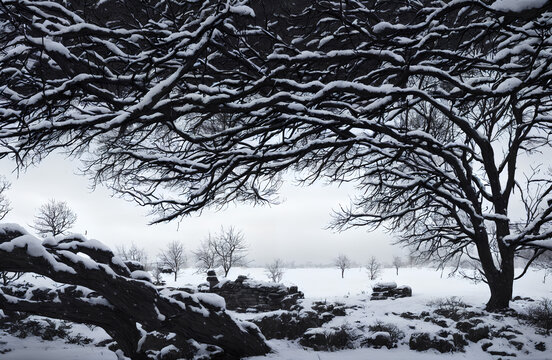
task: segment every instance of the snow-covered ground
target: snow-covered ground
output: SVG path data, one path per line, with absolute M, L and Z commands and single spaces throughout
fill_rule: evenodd
M 418 313 L 428 309 L 428 303 L 435 300 L 455 296 L 461 298 L 464 302 L 479 308 L 483 307 L 489 296 L 488 289 L 484 283 L 475 284 L 458 276 L 449 277 L 447 272 L 436 271 L 428 268 L 400 268 L 398 277 L 393 269 L 385 269 L 377 280 L 370 281 L 365 269 L 355 268 L 347 270 L 343 280 L 338 269 L 334 268 L 286 269 L 282 282 L 287 285 L 297 285 L 305 295 L 305 305 L 318 300 L 338 301 L 350 306 L 357 306 L 355 310 L 348 310 L 347 316 L 334 318 L 327 326 L 345 326 L 356 323 L 373 323 L 378 320 L 395 323 L 401 329 L 408 328 L 409 321 L 392 314 L 408 311 Z M 291 359 L 335 360 L 342 359 L 352 360 L 374 358 L 382 360 L 407 358 L 414 359 L 480 359 L 493 358 L 488 353 L 484 352 L 478 344 L 473 344 L 462 353 L 441 354 L 434 350 L 418 352 L 408 350 L 408 345 L 392 349 L 382 349 L 364 348 L 331 352 L 318 352 L 304 348 L 296 342 L 277 340 L 268 341 L 275 351 L 267 357 L 257 358 L 278 360 Z M 104 347 L 96 347 L 92 344 L 83 346 L 67 344 L 62 341 L 44 341 L 37 337 L 30 336 L 22 339 L 0 332 L 0 360 L 116 360 L 115 354 Z M 514 296 L 530 297 L 534 299 L 552 298 L 552 280 L 543 285 L 541 272 L 529 271 L 524 278 L 515 282 Z M 413 297 L 394 300 L 368 301 L 372 284 L 380 281 L 393 281 L 400 285 L 408 285 L 412 287 Z M 185 269 L 176 282 L 172 275 L 166 275 L 165 279 L 168 286 L 198 285 L 206 280 L 204 274 L 195 274 L 193 269 Z M 230 271 L 229 279 L 233 279 L 242 274 L 254 279 L 268 281 L 264 268 L 237 268 Z M 105 333 L 97 328 L 92 330 L 84 326 L 79 326 L 79 330 L 83 335 L 99 341 L 105 339 Z M 531 333 L 523 335 L 528 342 L 544 341 L 548 349 L 552 349 L 552 338 Z M 540 353 L 533 351 L 527 354 L 518 354 L 517 359 L 551 359 L 549 351 Z M 526 302 L 512 302 L 512 308 L 522 312 Z M 248 314 L 236 314 L 236 316 L 247 319 L 258 315 Z M 507 319 L 506 323 L 516 326 L 515 319 Z M 7 348 L 12 350 L 3 354 L 1 350 Z M 427 324 L 429 330 L 437 325 Z
M 371 282 L 365 268 L 354 268 L 346 270 L 342 280 L 340 271 L 336 268 L 298 268 L 285 270 L 282 281 L 286 286 L 297 285 L 307 298 L 337 298 L 365 293 L 369 295 L 373 284 L 383 281 L 393 281 L 400 285 L 408 285 L 412 287 L 413 293 L 413 300 L 422 298 L 425 303 L 429 299 L 456 296 L 462 297 L 466 302 L 475 304 L 479 303 L 483 304 L 488 300 L 489 294 L 487 285 L 481 282 L 476 284 L 459 276 L 449 277 L 447 271 L 439 271 L 429 268 L 412 268 L 406 267 L 400 269 L 398 277 L 394 269 L 386 268 L 376 280 Z M 548 279 L 546 284 L 542 283 L 543 276 L 542 272 L 529 271 L 523 278 L 515 282 L 513 295 L 528 296 L 536 298 L 547 297 L 552 297 L 552 280 Z M 186 269 L 179 277 L 176 283 L 171 275 L 164 276 L 168 286 L 177 286 L 187 284 L 196 285 L 205 281 L 205 275 L 195 273 L 194 269 Z M 239 275 L 245 275 L 253 279 L 269 281 L 264 268 L 232 268 L 227 278 L 233 280 Z

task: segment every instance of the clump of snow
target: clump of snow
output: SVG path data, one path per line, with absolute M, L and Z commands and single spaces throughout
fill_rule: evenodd
M 210 305 L 214 307 L 218 308 L 222 310 L 226 309 L 226 303 L 224 298 L 216 294 L 210 293 L 196 293 L 195 295 L 198 300 L 202 302 Z
M 375 25 L 374 25 L 372 29 L 374 33 L 378 34 L 387 31 L 396 30 L 400 30 L 405 28 L 405 26 L 401 24 L 392 24 L 388 22 L 381 22 Z
M 243 5 L 240 5 L 236 6 L 230 6 L 229 11 L 232 13 L 240 15 L 245 16 L 255 17 L 255 13 L 254 13 L 253 9 L 248 6 Z
M 547 4 L 548 0 L 496 0 L 491 6 L 492 9 L 505 12 L 521 12 L 527 10 L 540 8 Z
M 251 278 L 248 278 L 243 281 L 243 284 L 249 287 L 254 288 L 258 288 L 263 287 L 283 289 L 287 288 L 282 284 L 278 283 L 268 282 L 250 279 Z
M 8 233 L 19 233 L 23 235 L 25 235 L 29 233 L 21 226 L 17 224 L 13 223 L 3 223 L 1 224 L 0 225 L 0 235 L 5 235 Z
M 152 279 L 149 273 L 145 271 L 140 270 L 136 270 L 131 273 L 131 278 L 138 280 L 144 280 L 150 282 L 152 282 Z
M 369 336 L 373 339 L 375 339 L 379 337 L 384 337 L 390 339 L 391 337 L 391 335 L 387 332 L 382 331 L 378 331 L 373 333 Z
M 29 234 L 26 234 L 15 238 L 8 242 L 0 243 L 0 250 L 8 252 L 12 252 L 16 248 L 24 248 L 29 256 L 33 257 L 42 258 L 49 263 L 54 271 L 59 272 L 68 272 L 74 274 L 76 274 L 75 270 L 65 264 L 58 262 L 44 247 L 41 240 Z
M 378 282 L 373 286 L 376 287 L 383 288 L 387 288 L 392 289 L 397 288 L 397 286 L 396 282 Z

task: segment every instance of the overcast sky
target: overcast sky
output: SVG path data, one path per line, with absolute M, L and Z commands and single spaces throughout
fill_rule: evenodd
M 76 174 L 79 163 L 75 160 L 69 160 L 59 155 L 54 155 L 43 161 L 39 166 L 30 168 L 18 177 L 12 173 L 14 166 L 12 162 L 6 159 L 0 160 L 0 173 L 5 175 L 13 184 L 7 194 L 13 209 L 2 222 L 17 222 L 32 232 L 29 227 L 38 208 L 49 199 L 66 201 L 72 210 L 78 214 L 78 219 L 72 231 L 97 239 L 112 247 L 133 242 L 145 248 L 152 257 L 170 241 L 177 239 L 184 242 L 188 252 L 195 249 L 209 232 L 217 232 L 221 226 L 233 226 L 242 230 L 250 247 L 250 259 L 253 265 L 263 265 L 275 258 L 281 258 L 296 265 L 315 264 L 330 264 L 339 253 L 346 254 L 354 261 L 362 265 L 373 255 L 389 263 L 394 255 L 404 255 L 404 250 L 397 246 L 391 246 L 392 236 L 382 231 L 369 232 L 365 229 L 358 228 L 339 233 L 326 229 L 331 219 L 331 211 L 341 203 L 347 205 L 351 189 L 334 186 L 318 185 L 307 187 L 298 187 L 289 182 L 283 186 L 281 193 L 284 202 L 280 205 L 256 207 L 242 204 L 231 205 L 224 211 L 205 211 L 199 216 L 193 216 L 166 224 L 148 225 L 152 218 L 147 217 L 148 209 L 117 197 L 111 197 L 111 191 L 101 187 L 92 192 L 87 178 Z

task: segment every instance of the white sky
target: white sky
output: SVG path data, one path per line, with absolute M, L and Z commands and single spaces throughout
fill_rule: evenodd
M 406 253 L 400 247 L 391 245 L 392 236 L 381 231 L 368 233 L 366 229 L 358 228 L 339 233 L 325 229 L 329 222 L 332 209 L 336 209 L 340 203 L 347 205 L 351 189 L 320 185 L 300 187 L 287 183 L 282 187 L 281 196 L 285 200 L 281 205 L 256 207 L 243 204 L 231 205 L 225 210 L 217 212 L 206 210 L 199 216 L 193 216 L 166 224 L 148 225 L 152 218 L 147 218 L 148 209 L 117 197 L 111 197 L 111 191 L 101 187 L 92 192 L 87 177 L 75 175 L 79 164 L 77 160 L 69 160 L 59 155 L 53 155 L 46 159 L 37 167 L 30 168 L 18 177 L 12 173 L 15 164 L 6 159 L 0 160 L 0 174 L 4 174 L 13 184 L 7 194 L 13 209 L 2 222 L 15 222 L 32 231 L 29 227 L 38 208 L 49 199 L 66 201 L 71 209 L 77 213 L 78 219 L 72 231 L 97 239 L 112 247 L 133 242 L 145 248 L 152 257 L 171 240 L 179 239 L 184 242 L 188 252 L 195 249 L 209 232 L 215 233 L 223 226 L 233 226 L 242 230 L 250 247 L 249 257 L 253 265 L 263 265 L 275 258 L 281 258 L 296 265 L 309 264 L 330 264 L 339 253 L 345 254 L 361 265 L 365 264 L 370 256 L 375 256 L 386 262 L 391 262 L 392 256 Z

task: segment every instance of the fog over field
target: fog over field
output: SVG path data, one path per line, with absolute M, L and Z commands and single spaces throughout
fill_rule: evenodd
M 264 265 L 276 258 L 283 258 L 298 265 L 319 264 L 331 264 L 337 253 L 345 253 L 361 265 L 370 257 L 374 255 L 389 263 L 394 255 L 403 255 L 405 250 L 392 245 L 393 235 L 380 230 L 369 232 L 362 227 L 339 232 L 327 228 L 331 221 L 332 211 L 338 209 L 340 204 L 346 205 L 354 192 L 351 186 L 344 185 L 340 188 L 335 185 L 316 184 L 308 187 L 298 186 L 291 175 L 281 190 L 281 204 L 268 206 L 253 206 L 245 204 L 231 204 L 219 211 L 212 209 L 171 223 L 148 225 L 156 217 L 148 215 L 148 209 L 140 207 L 135 203 L 112 195 L 108 189 L 100 186 L 92 192 L 88 178 L 78 175 L 80 162 L 57 155 L 46 159 L 36 167 L 31 167 L 18 175 L 12 172 L 14 164 L 6 159 L 0 161 L 0 173 L 4 173 L 12 182 L 12 187 L 7 193 L 13 208 L 4 221 L 31 225 L 38 207 L 50 199 L 66 201 L 79 217 L 71 231 L 84 234 L 91 238 L 97 239 L 113 247 L 134 243 L 145 248 L 153 258 L 171 240 L 182 240 L 187 250 L 194 250 L 209 232 L 215 233 L 223 226 L 233 226 L 242 230 L 250 247 L 251 265 Z

